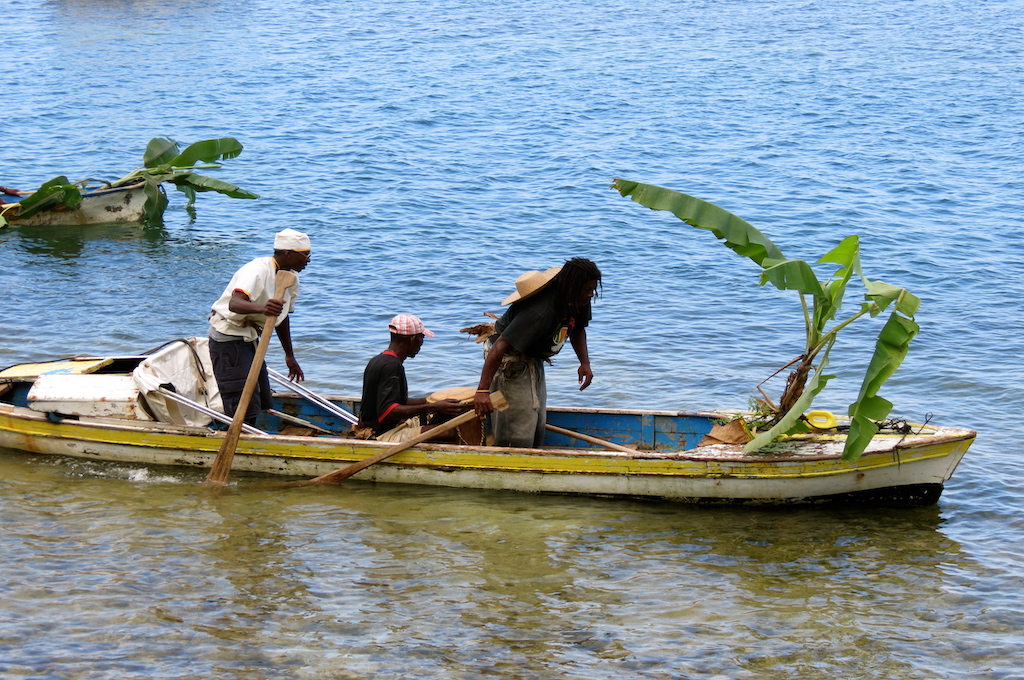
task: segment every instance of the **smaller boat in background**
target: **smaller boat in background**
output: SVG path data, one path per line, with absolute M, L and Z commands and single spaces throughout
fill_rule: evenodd
M 117 180 L 109 181 L 87 179 L 71 182 L 64 174 L 49 180 L 33 191 L 22 191 L 0 187 L 0 226 L 58 226 L 137 222 L 159 224 L 168 203 L 163 183 L 173 184 L 188 197 L 187 209 L 191 210 L 198 192 L 215 192 L 234 198 L 257 199 L 258 195 L 227 182 L 200 174 L 195 171 L 222 167 L 215 161 L 237 157 L 244 147 L 236 139 L 228 137 L 198 141 L 182 150 L 178 142 L 165 136 L 151 139 L 143 156 L 143 165 Z M 87 188 L 93 182 L 102 182 L 98 189 Z M 4 200 L 3 195 L 17 200 Z
M 58 202 L 24 218 L 19 217 L 21 206 L 20 200 L 4 201 L 0 197 L 0 211 L 9 226 L 52 226 L 85 225 L 108 223 L 142 222 L 145 218 L 145 201 L 144 184 L 140 183 L 135 185 L 115 187 L 107 185 L 86 191 L 77 207 L 73 208 Z M 6 196 L 19 199 L 30 196 L 33 192 L 23 192 L 0 187 L 0 191 Z

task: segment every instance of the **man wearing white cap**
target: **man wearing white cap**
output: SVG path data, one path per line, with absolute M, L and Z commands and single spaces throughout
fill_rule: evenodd
M 454 416 L 467 409 L 457 399 L 445 399 L 430 403 L 425 398 L 410 398 L 404 365 L 405 359 L 417 356 L 425 337 L 434 337 L 434 333 L 427 329 L 418 317 L 408 314 L 398 314 L 389 323 L 390 343 L 387 349 L 370 360 L 364 372 L 360 416 L 357 430 L 372 430 L 371 436 L 381 441 L 400 442 L 416 436 L 430 427 L 424 427 L 421 417 L 435 413 L 445 416 Z
M 482 415 L 493 412 L 488 393 L 500 390 L 508 401 L 509 409 L 491 414 L 494 444 L 498 446 L 537 447 L 543 444 L 546 425 L 546 388 L 544 363 L 561 350 L 568 339 L 580 362 L 578 370 L 580 390 L 586 389 L 593 380 L 587 345 L 586 329 L 591 319 L 591 301 L 596 295 L 601 282 L 601 272 L 593 262 L 584 258 L 572 258 L 561 265 L 547 270 L 526 272 L 515 280 L 516 290 L 501 303 L 511 306 L 495 324 L 495 332 L 485 343 L 485 359 L 474 401 L 477 412 Z
M 260 330 L 270 316 L 277 316 L 275 330 L 284 352 L 290 380 L 304 380 L 304 375 L 294 356 L 291 338 L 289 313 L 293 311 L 299 292 L 299 281 L 285 291 L 285 299 L 274 299 L 276 274 L 278 270 L 302 271 L 310 261 L 311 249 L 309 236 L 293 229 L 285 229 L 275 235 L 273 256 L 257 258 L 240 268 L 234 275 L 218 300 L 213 304 L 209 319 L 209 344 L 212 363 L 226 415 L 233 417 L 242 393 L 246 378 L 255 356 Z M 250 400 L 245 419 L 247 423 L 253 424 L 261 411 L 273 408 L 272 394 L 265 365 L 260 375 L 257 391 Z

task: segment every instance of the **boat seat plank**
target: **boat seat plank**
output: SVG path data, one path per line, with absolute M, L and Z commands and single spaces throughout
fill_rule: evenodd
M 93 373 L 113 363 L 114 357 L 96 357 L 94 358 L 74 358 L 38 363 L 19 364 L 0 371 L 0 378 L 16 380 L 25 380 L 34 379 L 42 375 L 53 374 L 86 374 Z

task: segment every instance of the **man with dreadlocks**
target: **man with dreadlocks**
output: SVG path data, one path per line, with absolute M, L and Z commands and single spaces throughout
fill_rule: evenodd
M 495 325 L 495 332 L 485 343 L 485 359 L 474 401 L 476 410 L 481 415 L 492 412 L 488 393 L 501 390 L 511 407 L 503 412 L 493 412 L 492 427 L 496 446 L 537 447 L 543 443 L 546 421 L 546 388 L 543 364 L 560 351 L 565 341 L 569 340 L 580 362 L 578 371 L 580 390 L 586 389 L 593 380 L 587 345 L 586 328 L 591 319 L 591 299 L 598 295 L 602 274 L 592 261 L 582 258 L 573 258 L 544 272 L 529 271 L 516 278 L 516 291 L 501 303 L 511 306 Z

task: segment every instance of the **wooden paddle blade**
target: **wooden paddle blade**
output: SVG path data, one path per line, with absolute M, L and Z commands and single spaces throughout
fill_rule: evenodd
M 283 299 L 285 291 L 296 283 L 298 279 L 297 275 L 292 270 L 279 270 L 275 276 L 275 299 Z
M 455 428 L 477 417 L 475 411 L 470 410 L 450 420 L 440 424 L 406 441 L 400 443 L 368 458 L 333 472 L 309 480 L 309 484 L 332 484 L 340 482 L 374 464 L 417 445 L 439 434 Z M 501 391 L 490 394 L 491 402 L 496 410 L 506 410 L 510 406 Z
M 269 345 L 270 339 L 274 332 L 276 316 L 268 315 L 261 334 L 254 358 L 250 367 L 236 411 L 206 480 L 206 484 L 221 485 L 227 483 L 233 458 L 241 433 L 249 403 L 255 390 Z M 279 270 L 275 277 L 275 299 L 282 299 L 286 290 L 297 282 L 297 277 L 293 271 Z
M 504 411 L 511 407 L 501 391 L 496 391 L 490 395 L 491 403 L 495 410 L 500 411 Z

